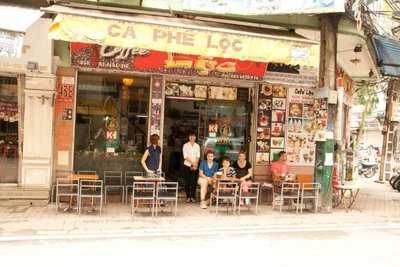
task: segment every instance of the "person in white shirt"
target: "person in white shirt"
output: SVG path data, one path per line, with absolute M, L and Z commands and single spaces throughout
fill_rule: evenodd
M 183 173 L 185 180 L 185 189 L 187 197 L 186 203 L 190 202 L 195 203 L 196 202 L 195 197 L 196 190 L 198 177 L 198 168 L 200 156 L 200 147 L 195 141 L 197 136 L 193 133 L 190 133 L 188 137 L 190 142 L 185 143 L 182 150 L 184 160 Z

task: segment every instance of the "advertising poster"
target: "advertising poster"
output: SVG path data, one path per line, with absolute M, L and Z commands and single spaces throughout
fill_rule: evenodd
M 316 114 L 319 114 L 320 110 L 319 111 L 320 104 L 316 105 L 314 102 L 313 95 L 314 88 L 298 86 L 291 86 L 288 90 L 288 102 L 286 115 L 288 113 L 287 124 L 286 149 L 289 164 L 304 165 L 314 165 L 315 159 L 316 137 L 317 131 L 320 126 L 320 121 L 316 120 Z M 324 112 L 321 112 L 321 117 L 322 115 Z
M 270 85 L 272 92 L 272 105 L 271 128 L 271 143 L 270 162 L 277 160 L 279 156 L 278 155 L 280 151 L 284 150 L 285 145 L 286 119 L 286 115 L 285 113 L 287 102 L 286 100 L 288 91 L 286 86 L 281 85 Z
M 285 121 L 286 113 L 286 105 L 287 89 L 285 86 L 276 84 L 263 84 L 259 86 L 258 101 L 257 133 L 256 150 L 256 164 L 267 164 L 277 159 L 280 151 L 284 150 L 285 144 L 286 120 Z
M 151 90 L 152 96 L 150 108 L 150 114 L 151 118 L 150 123 L 150 133 L 159 135 L 161 138 L 161 114 L 163 106 L 162 96 L 163 84 L 163 77 L 157 77 L 153 76 L 151 82 Z
M 84 67 L 102 69 L 108 69 L 139 72 L 153 73 L 171 75 L 178 75 L 242 80 L 255 81 L 263 81 L 267 65 L 266 63 L 234 59 L 230 59 L 215 57 L 206 57 L 176 53 L 171 53 L 145 49 L 133 48 L 126 48 L 93 44 L 76 43 L 72 41 L 71 46 L 71 65 L 77 67 Z M 174 94 L 180 94 L 175 91 Z
M 256 164 L 269 164 L 270 160 L 270 151 L 271 129 L 272 103 L 272 86 L 265 84 L 261 84 L 258 90 L 258 105 L 257 128 L 256 151 Z
M 73 153 L 73 119 L 74 97 L 76 88 L 75 79 L 74 77 L 67 76 L 63 76 L 58 78 L 58 82 L 57 95 L 55 103 L 55 120 L 54 127 L 55 131 L 54 135 L 55 151 L 55 161 L 59 167 L 62 166 L 61 168 L 67 168 L 71 165 L 72 161 L 71 157 Z

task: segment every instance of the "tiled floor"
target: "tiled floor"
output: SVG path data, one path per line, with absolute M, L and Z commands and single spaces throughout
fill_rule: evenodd
M 79 233 L 126 233 L 150 231 L 176 231 L 200 229 L 241 228 L 258 228 L 313 227 L 339 225 L 362 225 L 377 224 L 400 223 L 400 192 L 393 190 L 389 184 L 381 184 L 375 183 L 371 180 L 364 179 L 366 183 L 360 192 L 357 202 L 357 207 L 350 210 L 342 208 L 336 208 L 329 214 L 306 212 L 300 215 L 286 210 L 281 213 L 264 204 L 260 205 L 258 215 L 254 215 L 254 208 L 249 212 L 244 208 L 240 216 L 227 213 L 223 206 L 217 216 L 208 209 L 200 209 L 199 203 L 192 203 L 178 202 L 178 214 L 176 218 L 169 211 L 169 207 L 156 218 L 151 218 L 147 208 L 143 210 L 131 217 L 131 206 L 117 203 L 105 204 L 102 216 L 97 212 L 85 212 L 78 216 L 75 211 L 65 212 L 60 210 L 57 216 L 55 212 L 55 205 L 51 204 L 45 207 L 0 207 L 0 235 L 66 234 Z

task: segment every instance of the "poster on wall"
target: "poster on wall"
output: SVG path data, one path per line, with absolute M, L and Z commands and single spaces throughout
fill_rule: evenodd
M 54 156 L 58 167 L 67 168 L 72 165 L 71 156 L 73 153 L 73 118 L 74 100 L 76 84 L 75 83 L 75 78 L 70 76 L 62 76 L 58 78 L 58 92 L 55 103 L 55 122 L 54 126 L 55 132 L 54 136 L 55 150 Z
M 317 114 L 319 114 L 320 103 L 315 103 L 313 96 L 314 87 L 290 86 L 288 90 L 287 121 L 286 150 L 288 157 L 288 162 L 297 165 L 314 165 L 315 159 L 315 153 L 317 132 L 322 122 L 316 119 Z M 319 116 L 325 116 L 323 111 Z
M 10 122 L 14 122 L 18 121 L 18 104 L 16 103 L 14 103 L 0 102 L 0 120 L 8 121 Z
M 257 128 L 256 151 L 256 164 L 268 164 L 270 160 L 270 150 L 271 128 L 272 102 L 272 87 L 266 84 L 262 84 L 259 88 L 258 93 L 258 105 Z
M 160 136 L 161 138 L 161 114 L 163 106 L 162 103 L 163 103 L 162 99 L 163 81 L 163 77 L 157 77 L 153 76 L 151 82 L 151 92 L 152 96 L 150 110 L 150 134 L 156 134 Z
M 258 101 L 257 133 L 256 148 L 256 164 L 268 164 L 273 161 L 278 159 L 278 153 L 284 149 L 285 145 L 285 140 L 286 124 L 285 117 L 287 90 L 285 86 L 277 84 L 263 84 L 259 86 Z
M 276 161 L 279 157 L 279 152 L 284 150 L 285 144 L 285 136 L 286 128 L 285 117 L 285 113 L 287 102 L 286 100 L 287 96 L 287 87 L 283 85 L 277 84 L 269 85 L 270 89 L 272 92 L 272 96 L 271 131 L 271 145 L 270 160 L 271 162 Z

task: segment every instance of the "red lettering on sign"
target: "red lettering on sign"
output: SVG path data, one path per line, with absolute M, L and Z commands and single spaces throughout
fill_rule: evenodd
M 70 84 L 59 84 L 58 91 L 58 101 L 63 102 L 71 102 L 73 101 L 74 91 L 74 85 Z
M 208 131 L 211 132 L 216 132 L 216 125 L 214 124 L 210 124 L 208 127 Z
M 106 139 L 109 140 L 114 140 L 115 138 L 115 132 L 113 131 L 106 131 Z

